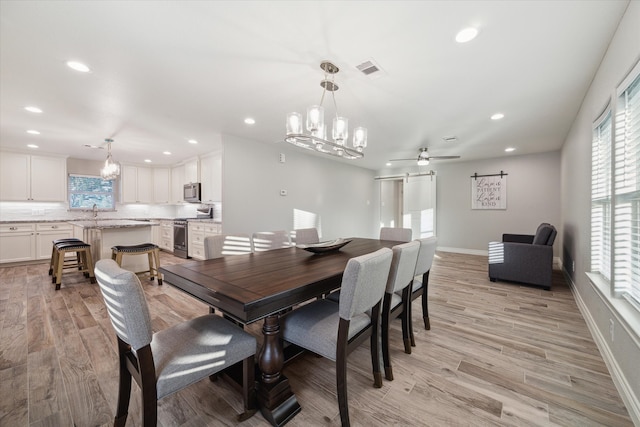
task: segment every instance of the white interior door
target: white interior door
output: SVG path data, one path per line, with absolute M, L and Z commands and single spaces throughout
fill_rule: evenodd
M 435 235 L 436 229 L 436 175 L 429 176 L 422 176 L 410 177 L 402 182 L 404 183 L 403 212 L 403 218 L 402 227 L 412 229 L 412 239 L 431 237 Z

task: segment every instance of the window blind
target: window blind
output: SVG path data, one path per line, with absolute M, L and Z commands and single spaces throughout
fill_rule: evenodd
M 611 148 L 612 122 L 610 109 L 608 109 L 594 125 L 592 144 L 592 175 L 591 198 L 591 271 L 601 274 L 607 281 L 611 281 Z
M 614 217 L 614 292 L 629 299 L 640 307 L 640 73 L 636 72 L 634 81 L 627 85 L 623 84 L 618 97 L 615 125 L 614 166 L 614 192 L 615 196 Z

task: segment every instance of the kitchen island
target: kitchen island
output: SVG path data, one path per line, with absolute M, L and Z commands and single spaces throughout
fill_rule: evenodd
M 68 222 L 74 227 L 74 236 L 91 245 L 91 250 L 94 263 L 101 259 L 107 259 L 111 258 L 111 247 L 118 245 L 134 245 L 152 242 L 152 226 L 159 225 L 159 223 L 150 221 L 140 220 L 85 220 L 81 221 L 72 221 Z M 124 257 L 122 263 L 122 267 L 128 270 L 136 272 L 143 271 L 148 269 L 148 257 L 144 255 L 133 255 Z

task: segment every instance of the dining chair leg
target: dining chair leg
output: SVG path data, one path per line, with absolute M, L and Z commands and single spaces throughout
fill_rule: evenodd
M 237 420 L 241 422 L 246 420 L 253 416 L 257 411 L 255 388 L 255 358 L 253 355 L 243 360 L 243 394 L 244 412 L 238 415 Z
M 385 293 L 384 297 L 382 318 L 381 323 L 381 334 L 382 348 L 383 362 L 385 373 L 385 378 L 390 381 L 394 379 L 391 365 L 390 361 L 389 344 L 389 336 L 390 310 L 386 308 L 390 305 L 391 299 L 391 294 Z
M 423 274 L 423 282 L 422 303 L 423 315 L 424 325 L 426 330 L 430 330 L 430 323 L 428 309 L 428 289 L 429 271 Z
M 341 423 L 342 427 L 349 427 L 350 423 L 348 406 L 347 385 L 347 341 L 349 325 L 349 321 L 341 318 L 339 322 L 336 356 L 336 381 L 337 393 Z
M 374 388 L 382 388 L 382 375 L 380 365 L 380 360 L 379 337 L 380 331 L 379 327 L 380 321 L 380 316 L 381 302 L 378 302 L 372 309 L 372 331 L 370 341 L 371 354 L 374 380 Z
M 132 377 L 126 365 L 127 363 L 126 353 L 130 347 L 119 339 L 118 338 L 119 356 L 119 387 L 116 413 L 114 423 L 114 427 L 125 427 L 127 418 L 131 392 L 131 387 Z
M 407 308 L 411 306 L 411 287 L 407 286 L 402 293 L 402 304 L 404 307 L 400 316 L 402 323 L 402 329 L 404 348 L 405 354 L 411 354 L 411 346 L 412 342 L 411 331 L 410 329 L 412 325 L 410 321 L 410 309 Z

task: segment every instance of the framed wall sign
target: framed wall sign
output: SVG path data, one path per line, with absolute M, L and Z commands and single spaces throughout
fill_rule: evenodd
M 507 207 L 507 179 L 506 174 L 501 171 L 501 174 L 487 175 L 477 175 L 471 176 L 471 209 L 484 209 L 505 210 Z

